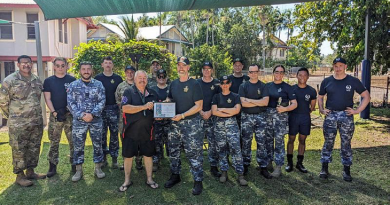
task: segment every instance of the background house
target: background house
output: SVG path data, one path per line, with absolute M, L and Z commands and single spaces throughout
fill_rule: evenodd
M 0 0 L 0 19 L 15 22 L 7 24 L 0 24 L 0 77 L 1 81 L 7 76 L 18 68 L 16 65 L 18 56 L 25 54 L 31 56 L 34 62 L 33 68 L 33 72 L 37 73 L 35 31 L 34 25 L 29 25 L 25 23 L 34 23 L 34 21 L 40 21 L 40 27 L 43 63 L 44 73 L 45 77 L 53 75 L 52 64 L 52 60 L 58 56 L 68 58 L 72 58 L 77 51 L 72 48 L 83 42 L 87 42 L 87 29 L 95 28 L 90 18 L 76 18 L 45 21 L 44 16 L 37 4 L 32 0 Z
M 160 32 L 160 26 L 144 27 L 140 27 L 138 30 L 137 40 L 156 41 L 161 40 L 169 52 L 178 56 L 184 55 L 182 47 L 184 45 L 188 45 L 189 43 L 188 39 L 182 34 L 176 26 L 172 25 L 165 26 L 161 26 L 161 35 Z M 124 39 L 126 35 L 122 31 L 117 25 L 104 23 L 97 24 L 98 29 L 93 29 L 88 32 L 88 41 L 93 40 L 97 40 L 106 41 L 106 39 L 109 35 L 116 34 L 119 38 Z
M 287 49 L 290 49 L 289 48 L 286 43 L 279 38 L 273 35 L 270 36 L 270 40 L 272 43 L 272 45 L 268 45 L 270 44 L 266 41 L 265 46 L 269 46 L 269 47 L 266 51 L 266 58 L 279 61 L 286 60 L 286 57 Z M 257 59 L 258 61 L 262 59 L 262 53 L 260 53 L 257 57 Z M 259 38 L 262 39 L 262 36 Z

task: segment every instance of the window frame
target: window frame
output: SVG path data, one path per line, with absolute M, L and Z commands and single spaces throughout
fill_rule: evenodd
M 14 36 L 13 33 L 14 35 L 13 27 L 14 29 L 13 24 L 14 23 L 9 23 L 7 24 L 0 24 L 0 40 L 14 40 Z M 1 26 L 2 27 L 8 27 L 8 25 L 11 29 L 11 34 L 10 32 L 11 38 L 2 38 Z M 11 11 L 0 11 L 0 13 L 10 13 L 11 18 L 9 19 L 11 20 L 5 19 L 3 20 L 13 21 L 13 12 Z
M 37 17 L 37 21 L 39 21 L 39 14 L 37 13 L 26 13 L 26 22 L 29 23 L 33 23 L 33 25 L 27 24 L 27 40 L 35 40 L 36 38 L 35 27 L 34 22 L 36 21 L 32 22 L 28 22 L 28 15 L 36 15 Z M 30 34 L 29 32 L 29 28 L 33 28 L 34 30 L 33 34 Z M 30 38 L 30 35 L 33 35 L 34 37 L 35 38 Z

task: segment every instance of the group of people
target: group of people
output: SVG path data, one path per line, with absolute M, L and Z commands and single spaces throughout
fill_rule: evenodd
M 298 84 L 292 86 L 282 81 L 286 71 L 283 65 L 276 65 L 273 70 L 273 82 L 265 83 L 258 79 L 260 70 L 258 65 L 253 64 L 248 67 L 248 76 L 243 74 L 244 62 L 239 58 L 233 59 L 233 74 L 229 76 L 221 76 L 218 80 L 213 77 L 214 68 L 212 63 L 208 61 L 203 63 L 201 78 L 195 80 L 189 76 L 190 62 L 188 58 L 183 56 L 177 59 L 177 70 L 179 77 L 168 84 L 168 77 L 157 58 L 151 62 L 150 76 L 143 70 L 137 70 L 132 66 L 125 66 L 125 81 L 118 75 L 113 72 L 114 63 L 111 57 L 105 57 L 102 61 L 103 72 L 92 79 L 94 69 L 91 62 L 81 62 L 78 66 L 80 70 L 80 80 L 67 74 L 67 60 L 59 57 L 53 60 L 55 74 L 41 82 L 37 76 L 31 73 L 32 61 L 30 56 L 19 56 L 17 65 L 19 70 L 5 78 L 0 91 L 0 110 L 8 120 L 10 144 L 12 148 L 13 172 L 17 175 L 16 183 L 22 186 L 33 186 L 33 179 L 42 179 L 56 175 L 59 158 L 59 144 L 63 130 L 69 142 L 71 168 L 74 173 L 71 180 L 77 183 L 83 176 L 84 148 L 88 130 L 93 146 L 94 173 L 98 179 L 106 177 L 101 167 L 108 166 L 107 155 L 111 156 L 113 169 L 124 168 L 125 180 L 118 190 L 124 192 L 133 184 L 131 180 L 131 171 L 134 157 L 136 162 L 136 168 L 141 170 L 145 167 L 147 177 L 146 185 L 153 189 L 160 187 L 153 179 L 153 173 L 159 170 L 160 162 L 164 155 L 164 147 L 169 158 L 171 175 L 163 187 L 171 188 L 181 181 L 181 154 L 183 150 L 189 163 L 194 182 L 192 194 L 199 195 L 203 189 L 203 146 L 205 137 L 208 142 L 208 158 L 210 165 L 210 173 L 222 183 L 228 181 L 229 157 L 231 157 L 231 164 L 238 176 L 237 181 L 242 186 L 249 185 L 244 176 L 248 174 L 252 158 L 251 148 L 253 136 L 257 143 L 256 160 L 260 174 L 267 179 L 280 176 L 285 160 L 285 151 L 284 136 L 288 133 L 287 158 L 286 172 L 290 172 L 294 170 L 293 159 L 294 142 L 298 134 L 299 143 L 296 169 L 304 173 L 308 172 L 303 164 L 306 138 L 310 134 L 311 124 L 310 114 L 316 107 L 317 91 L 308 85 L 309 71 L 305 68 L 299 69 L 297 73 Z M 346 74 L 347 65 L 344 58 L 336 58 L 333 62 L 334 74 L 322 81 L 318 95 L 319 112 L 325 115 L 323 130 L 325 140 L 321 155 L 322 167 L 320 177 L 325 178 L 329 177 L 328 165 L 332 160 L 332 152 L 337 131 L 339 131 L 341 139 L 341 161 L 344 166 L 342 178 L 346 181 L 353 181 L 349 170 L 352 163 L 351 141 L 354 130 L 353 115 L 361 112 L 369 104 L 370 98 L 369 93 L 358 79 Z M 47 174 L 34 173 L 38 162 L 43 130 L 43 119 L 40 101 L 42 90 L 50 114 L 48 132 L 50 143 L 50 150 L 48 155 L 49 167 Z M 153 111 L 155 102 L 174 102 L 176 115 L 172 118 L 155 118 Z M 122 142 L 122 154 L 124 164 L 121 168 L 118 164 L 119 146 L 119 138 Z M 358 107 L 354 108 L 353 96 L 356 91 L 362 98 Z M 107 137 L 108 129 L 110 134 L 108 146 Z M 324 107 L 325 95 L 327 99 Z

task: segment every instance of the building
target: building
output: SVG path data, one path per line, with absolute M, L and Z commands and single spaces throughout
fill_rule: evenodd
M 287 51 L 289 48 L 286 43 L 279 38 L 274 35 L 271 35 L 270 38 L 270 42 L 271 40 L 272 44 L 269 49 L 266 50 L 266 58 L 269 59 L 269 58 L 276 61 L 282 61 L 286 60 L 286 55 Z M 262 53 L 257 56 L 257 60 L 260 61 L 262 58 Z M 268 46 L 268 42 L 266 40 L 265 46 Z M 262 39 L 262 37 L 259 38 Z
M 0 19 L 12 22 L 0 25 L 0 77 L 1 81 L 7 76 L 17 69 L 17 57 L 24 54 L 31 56 L 34 63 L 33 68 L 33 72 L 37 73 L 37 60 L 35 34 L 34 21 L 40 21 L 40 26 L 41 42 L 44 73 L 45 77 L 53 75 L 52 64 L 52 60 L 56 57 L 72 58 L 77 51 L 73 48 L 83 42 L 87 42 L 87 29 L 96 28 L 93 24 L 91 18 L 76 18 L 45 21 L 43 13 L 36 3 L 32 0 L 0 0 Z
M 161 26 L 161 35 L 160 32 L 160 26 L 145 27 L 141 27 L 138 29 L 137 40 L 156 41 L 162 41 L 166 47 L 169 52 L 178 56 L 184 55 L 182 47 L 184 45 L 189 45 L 189 41 L 179 30 L 176 26 L 172 25 L 165 26 Z M 125 35 L 121 29 L 117 25 L 104 23 L 97 24 L 98 29 L 93 29 L 88 32 L 88 41 L 93 40 L 97 40 L 106 41 L 107 37 L 111 35 L 115 35 L 121 39 L 125 39 Z

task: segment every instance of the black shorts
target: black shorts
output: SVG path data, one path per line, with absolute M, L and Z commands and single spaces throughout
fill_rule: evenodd
M 311 121 L 310 114 L 300 114 L 290 113 L 289 116 L 289 135 L 297 135 L 298 133 L 302 135 L 310 135 L 311 125 Z
M 122 156 L 126 158 L 131 158 L 135 156 L 142 156 L 151 157 L 156 154 L 155 153 L 155 140 L 150 140 L 142 141 L 134 140 L 130 137 L 124 137 L 122 143 Z

